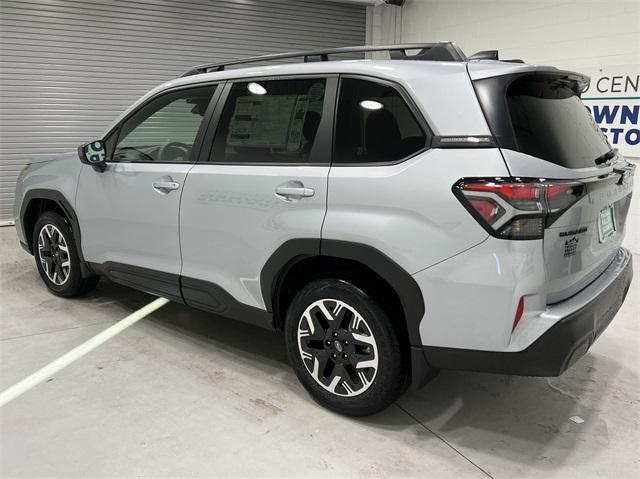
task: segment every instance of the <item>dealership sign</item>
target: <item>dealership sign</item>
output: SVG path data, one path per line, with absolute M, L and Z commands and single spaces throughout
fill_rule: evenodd
M 589 89 L 582 94 L 583 101 L 614 148 L 618 148 L 622 154 L 628 157 L 640 158 L 640 65 L 626 65 L 628 66 L 605 67 L 593 70 L 580 71 L 592 77 Z

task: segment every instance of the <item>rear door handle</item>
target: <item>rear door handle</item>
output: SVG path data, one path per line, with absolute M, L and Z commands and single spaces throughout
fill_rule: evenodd
M 298 181 L 290 182 L 281 185 L 275 188 L 275 192 L 277 196 L 287 201 L 292 201 L 307 197 L 311 197 L 315 195 L 315 190 L 311 188 L 304 187 L 302 183 Z
M 166 194 L 173 190 L 177 190 L 180 186 L 180 184 L 174 181 L 155 181 L 152 185 L 154 190 L 162 194 Z

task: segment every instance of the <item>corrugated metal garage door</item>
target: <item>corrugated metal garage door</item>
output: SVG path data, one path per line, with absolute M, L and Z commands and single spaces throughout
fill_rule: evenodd
M 68 151 L 99 134 L 124 109 L 153 86 L 176 76 L 193 65 L 205 62 L 300 49 L 364 44 L 366 15 L 364 6 L 314 0 L 173 0 L 169 1 L 137 0 L 133 1 L 39 0 L 0 0 L 0 89 L 1 101 L 0 126 L 0 221 L 11 219 L 15 180 L 22 166 L 36 155 Z

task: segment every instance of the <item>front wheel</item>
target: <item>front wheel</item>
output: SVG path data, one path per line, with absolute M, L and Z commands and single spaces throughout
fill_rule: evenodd
M 318 403 L 337 412 L 353 416 L 364 416 L 380 411 L 389 405 L 401 394 L 405 381 L 406 369 L 403 364 L 400 342 L 392 324 L 384 310 L 366 293 L 351 283 L 336 279 L 317 280 L 304 287 L 294 298 L 287 313 L 285 328 L 288 355 L 298 379 Z
M 87 292 L 94 288 L 99 280 L 98 276 L 83 278 L 81 272 L 79 255 L 71 229 L 65 219 L 55 212 L 47 211 L 40 216 L 35 224 L 33 237 L 34 245 L 33 249 L 37 267 L 43 281 L 50 291 L 59 296 L 68 297 L 76 296 Z

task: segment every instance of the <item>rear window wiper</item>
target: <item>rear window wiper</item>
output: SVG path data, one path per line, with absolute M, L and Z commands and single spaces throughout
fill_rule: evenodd
M 593 162 L 597 165 L 600 165 L 606 163 L 617 155 L 618 151 L 617 147 L 616 149 L 612 149 L 596 158 Z

